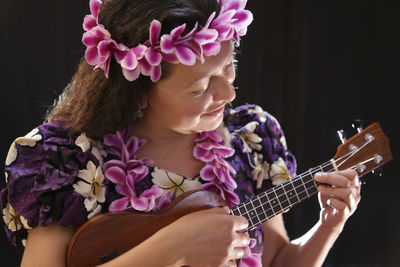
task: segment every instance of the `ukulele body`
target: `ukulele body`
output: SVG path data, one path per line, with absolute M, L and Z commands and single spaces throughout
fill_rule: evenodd
M 95 266 L 106 262 L 120 255 L 144 241 L 150 237 L 159 230 L 183 216 L 193 212 L 214 207 L 226 206 L 226 202 L 218 195 L 212 192 L 199 190 L 185 193 L 178 197 L 160 212 L 148 213 L 141 213 L 133 211 L 110 212 L 98 215 L 89 220 L 78 229 L 74 234 L 69 245 L 67 253 L 67 266 Z

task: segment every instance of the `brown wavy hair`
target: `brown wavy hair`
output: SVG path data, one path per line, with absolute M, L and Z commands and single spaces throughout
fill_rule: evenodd
M 129 128 L 137 119 L 143 97 L 153 89 L 154 84 L 149 77 L 141 75 L 137 80 L 130 82 L 125 79 L 120 66 L 115 59 L 111 59 L 109 78 L 106 78 L 102 69 L 93 70 L 93 66 L 89 65 L 83 57 L 74 76 L 59 97 L 49 109 L 46 118 L 46 122 L 58 119 L 66 119 L 69 135 L 85 132 L 87 136 L 95 140 L 100 140 L 106 133 L 113 133 L 118 130 Z M 99 15 L 99 22 L 110 32 L 113 39 L 129 47 L 133 47 L 149 39 L 149 27 L 153 19 L 159 20 L 162 24 L 161 35 L 168 33 L 174 28 L 186 22 L 186 33 L 193 28 L 196 22 L 203 26 L 212 12 L 219 12 L 219 6 L 216 0 L 103 0 Z M 171 64 L 163 63 L 161 80 L 168 76 Z

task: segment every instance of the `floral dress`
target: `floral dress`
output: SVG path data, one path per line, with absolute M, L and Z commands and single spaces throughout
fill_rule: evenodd
M 217 130 L 199 133 L 192 153 L 195 158 L 204 162 L 204 166 L 196 177 L 185 177 L 158 167 L 148 158 L 136 158 L 136 152 L 147 142 L 136 137 L 127 135 L 128 130 L 123 130 L 107 135 L 100 141 L 95 142 L 82 134 L 70 137 L 64 127 L 66 121 L 58 120 L 40 125 L 25 136 L 17 138 L 11 145 L 6 160 L 5 175 L 7 186 L 1 190 L 0 203 L 8 238 L 15 246 L 19 243 L 25 244 L 29 229 L 38 226 L 46 226 L 56 220 L 60 225 L 78 227 L 97 214 L 113 211 L 132 209 L 142 212 L 152 212 L 160 210 L 178 196 L 185 192 L 199 189 L 212 191 L 220 195 L 231 208 L 255 195 L 264 191 L 293 177 L 296 171 L 296 160 L 287 148 L 283 132 L 277 120 L 258 106 L 254 105 L 245 105 L 225 110 L 224 123 Z M 252 241 L 240 263 L 241 266 L 260 266 L 263 243 L 262 228 L 260 224 L 256 229 L 248 231 Z

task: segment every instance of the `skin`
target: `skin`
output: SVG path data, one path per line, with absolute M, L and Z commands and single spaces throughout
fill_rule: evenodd
M 223 42 L 221 51 L 217 56 L 207 58 L 202 65 L 199 61 L 192 67 L 181 65 L 174 65 L 169 79 L 158 82 L 154 91 L 143 100 L 144 117 L 132 127 L 132 134 L 147 139 L 147 143 L 138 151 L 138 157 L 151 157 L 156 165 L 190 178 L 198 173 L 204 164 L 193 158 L 192 154 L 194 142 L 197 133 L 218 128 L 223 119 L 223 106 L 234 99 L 235 93 L 232 86 L 235 76 L 233 64 L 233 51 L 231 42 Z M 236 266 L 236 260 L 243 256 L 243 248 L 250 243 L 248 236 L 240 231 L 247 227 L 248 223 L 244 217 L 229 215 L 228 208 L 213 208 L 208 210 L 192 213 L 182 217 L 168 226 L 160 230 L 146 241 L 106 264 L 103 266 L 179 266 L 183 265 L 198 266 Z M 337 172 L 316 174 L 314 180 L 331 186 L 319 186 L 320 218 L 313 228 L 300 238 L 290 241 L 286 233 L 282 216 L 278 215 L 263 224 L 265 240 L 263 258 L 263 266 L 321 266 L 333 244 L 341 232 L 347 220 L 355 211 L 360 200 L 360 188 L 357 173 L 351 169 Z M 53 224 L 48 227 L 38 227 L 30 230 L 21 266 L 65 266 L 65 253 L 74 229 Z

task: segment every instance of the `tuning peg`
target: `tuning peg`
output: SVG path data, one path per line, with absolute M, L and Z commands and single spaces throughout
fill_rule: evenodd
M 363 126 L 364 124 L 363 120 L 359 119 L 355 119 L 352 124 L 352 127 L 357 130 L 358 134 L 359 133 L 363 130 Z
M 372 172 L 373 175 L 381 177 L 383 175 L 383 171 L 382 167 L 377 167 L 379 168 L 374 169 Z
M 342 144 L 346 142 L 347 138 L 346 137 L 343 129 L 337 131 L 338 136 L 342 143 Z

